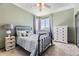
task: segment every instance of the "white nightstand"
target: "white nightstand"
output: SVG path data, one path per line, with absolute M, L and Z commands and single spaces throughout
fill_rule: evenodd
M 15 48 L 15 36 L 11 36 L 9 37 L 5 37 L 5 50 L 9 50 Z

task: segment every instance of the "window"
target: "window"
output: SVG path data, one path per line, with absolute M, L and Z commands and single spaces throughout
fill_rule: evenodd
M 39 30 L 49 30 L 49 25 L 50 27 L 49 22 L 49 18 L 39 18 L 41 19 L 37 18 L 35 20 L 36 27 L 35 25 L 36 31 L 37 34 Z
M 40 20 L 40 29 L 43 30 L 48 30 L 49 28 L 49 18 L 44 18 Z

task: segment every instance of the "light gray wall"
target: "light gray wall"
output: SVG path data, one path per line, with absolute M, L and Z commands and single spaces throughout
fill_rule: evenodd
M 60 26 L 67 25 L 69 27 L 68 34 L 68 38 L 69 36 L 68 41 L 72 43 L 76 43 L 76 35 L 75 32 L 76 34 L 75 29 L 74 25 L 75 27 L 74 22 L 74 16 L 73 18 L 74 14 L 74 8 L 66 10 L 58 12 L 57 12 L 53 14 L 53 26 Z
M 76 3 L 74 9 L 74 16 L 79 10 L 79 3 Z
M 77 22 L 76 24 L 77 20 L 76 22 L 77 18 L 76 20 L 75 16 L 77 13 L 78 11 L 79 13 L 79 3 L 76 3 L 74 9 L 74 21 L 75 19 L 74 23 L 76 28 L 77 24 L 76 26 Z M 77 32 L 76 34 L 76 43 L 77 41 Z
M 6 2 L 5 4 L 0 4 L 0 27 L 1 27 L 1 25 L 3 25 L 3 24 L 13 24 L 13 25 L 27 25 L 27 26 L 31 26 L 33 28 L 33 17 L 32 14 L 31 14 L 15 6 L 15 5 L 12 4 L 7 4 Z M 4 47 L 4 37 L 5 37 L 5 31 L 3 29 L 0 28 L 0 48 L 3 48 Z M 2 41 L 3 41 L 3 42 Z M 2 42 L 2 43 L 1 43 Z

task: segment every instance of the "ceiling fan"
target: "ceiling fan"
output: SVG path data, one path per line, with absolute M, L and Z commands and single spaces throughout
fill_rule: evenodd
M 41 11 L 45 8 L 50 8 L 50 6 L 45 3 L 36 3 L 35 6 L 36 7 L 40 10 L 38 11 Z

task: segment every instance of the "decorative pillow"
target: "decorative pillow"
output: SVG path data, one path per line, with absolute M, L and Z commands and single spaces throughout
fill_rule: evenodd
M 24 37 L 26 35 L 23 33 L 21 33 L 21 36 Z
M 33 34 L 32 31 L 26 31 L 26 35 L 27 33 L 29 37 L 30 36 Z
M 17 36 L 21 36 L 21 31 L 17 31 Z
M 24 31 L 17 31 L 17 36 L 25 36 L 26 34 L 26 32 Z
M 26 31 L 26 33 L 29 33 L 29 31 Z
M 25 37 L 26 35 L 26 31 L 22 31 L 22 34 L 21 32 L 22 37 Z
M 17 31 L 17 36 L 26 37 L 32 35 L 32 31 Z
M 27 37 L 28 35 L 29 34 L 24 35 Z

